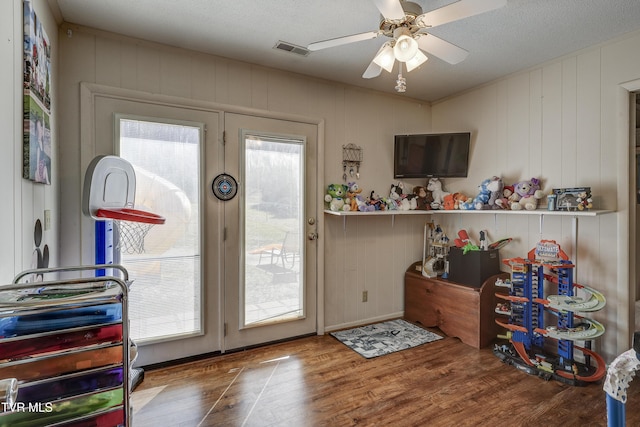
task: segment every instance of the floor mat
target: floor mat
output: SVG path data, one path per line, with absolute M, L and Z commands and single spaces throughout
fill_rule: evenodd
M 442 339 L 443 337 L 420 327 L 400 319 L 398 319 L 351 329 L 334 332 L 330 334 L 346 345 L 366 358 L 371 358 L 380 356 L 420 345 L 437 340 Z

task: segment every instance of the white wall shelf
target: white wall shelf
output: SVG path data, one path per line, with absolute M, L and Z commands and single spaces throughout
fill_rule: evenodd
M 443 214 L 448 215 L 458 214 L 463 215 L 480 215 L 493 214 L 494 216 L 501 215 L 521 215 L 538 216 L 540 223 L 540 233 L 542 233 L 544 216 L 564 216 L 572 218 L 572 240 L 577 244 L 577 223 L 578 217 L 593 217 L 615 212 L 612 210 L 595 210 L 597 209 L 578 211 L 552 211 L 543 208 L 534 210 L 522 210 L 518 211 L 508 210 L 411 210 L 405 211 L 395 210 L 375 211 L 371 212 L 349 211 L 335 211 L 324 209 L 325 214 L 343 217 L 343 229 L 346 230 L 346 217 L 351 216 L 391 216 L 393 228 L 396 215 L 439 215 Z
M 353 211 L 338 211 L 324 210 L 325 214 L 337 216 L 371 216 L 419 215 L 454 214 L 483 214 L 506 215 L 522 215 L 553 216 L 586 217 L 590 217 L 597 216 L 614 212 L 613 210 L 602 210 L 564 211 L 552 211 L 545 209 L 538 209 L 536 210 L 522 210 L 518 211 L 508 210 L 411 210 L 407 211 L 391 210 L 367 212 Z

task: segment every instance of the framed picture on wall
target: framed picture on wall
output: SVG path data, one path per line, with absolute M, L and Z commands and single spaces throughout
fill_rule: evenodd
M 23 61 L 23 178 L 31 180 L 35 182 L 47 184 L 51 184 L 51 163 L 52 149 L 51 126 L 51 48 L 50 41 L 40 21 L 37 17 L 29 0 L 25 0 L 23 4 L 23 26 L 24 30 Z

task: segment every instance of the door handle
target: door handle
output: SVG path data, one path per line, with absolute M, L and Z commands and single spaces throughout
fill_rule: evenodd
M 315 232 L 309 232 L 307 236 L 309 241 L 310 240 L 313 241 L 318 239 L 318 234 Z

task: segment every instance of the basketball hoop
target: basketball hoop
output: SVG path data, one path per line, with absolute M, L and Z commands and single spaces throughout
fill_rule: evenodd
M 114 220 L 114 222 L 119 232 L 119 241 L 115 248 L 130 254 L 140 254 L 144 252 L 144 238 L 152 227 L 157 224 L 164 224 L 165 218 L 155 214 L 135 209 L 123 208 L 117 209 L 98 209 L 95 214 L 96 217 Z

